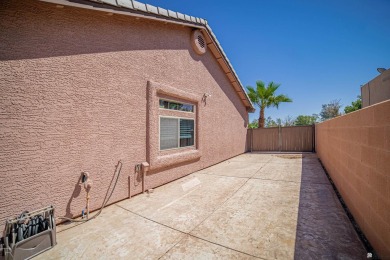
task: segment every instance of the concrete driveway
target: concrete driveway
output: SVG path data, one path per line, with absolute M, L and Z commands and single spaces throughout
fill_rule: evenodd
M 247 153 L 233 158 L 155 189 L 153 193 L 139 195 L 106 208 L 99 217 L 89 222 L 61 232 L 57 234 L 58 246 L 37 257 L 44 259 L 97 259 L 161 259 L 344 259 L 366 259 L 366 252 L 337 198 L 315 154 L 279 154 Z

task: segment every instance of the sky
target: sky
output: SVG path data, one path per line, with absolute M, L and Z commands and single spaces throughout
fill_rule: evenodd
M 143 2 L 186 14 L 206 19 L 217 37 L 244 86 L 255 86 L 258 79 L 267 83 L 271 81 L 282 84 L 276 94 L 287 94 L 294 102 L 280 104 L 279 109 L 271 108 L 266 110 L 265 117 L 283 118 L 287 116 L 309 115 L 321 112 L 321 106 L 333 100 L 339 100 L 343 107 L 352 103 L 360 93 L 360 87 L 378 75 L 377 67 L 390 68 L 390 0 L 243 0 L 239 1 L 205 0 L 190 1 L 176 0 L 144 0 Z M 250 115 L 250 121 L 258 117 L 259 109 Z

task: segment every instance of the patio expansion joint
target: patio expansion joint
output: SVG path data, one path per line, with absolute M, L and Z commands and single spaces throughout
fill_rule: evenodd
M 187 233 L 162 223 L 158 222 L 154 220 L 132 211 L 117 204 L 114 205 L 120 208 L 138 216 L 147 220 L 165 227 L 176 231 L 184 235 L 187 235 L 201 240 L 215 245 L 223 247 L 230 250 L 250 256 L 258 259 L 262 259 L 266 260 L 267 259 L 263 258 L 249 254 L 245 252 L 240 251 L 212 241 L 190 234 L 193 230 L 204 222 L 205 221 L 203 221 Z M 163 254 L 157 259 L 160 259 L 165 255 L 185 238 L 185 236 L 183 236 L 183 237 Z M 246 182 L 237 190 L 237 191 L 232 194 L 235 194 L 239 189 L 243 188 L 242 187 Z M 226 201 L 221 204 L 222 205 L 228 200 L 232 197 L 230 196 Z M 217 209 L 211 213 L 209 217 L 214 213 Z
M 204 241 L 209 243 L 223 247 L 227 249 L 232 250 L 236 252 L 244 254 L 249 256 L 252 257 L 259 259 L 268 260 L 265 258 L 259 257 L 242 251 L 234 249 L 218 243 L 210 241 L 206 239 L 190 234 L 187 234 L 190 236 Z M 167 253 L 169 251 L 168 249 Z
M 270 163 L 270 160 L 268 160 L 268 161 L 264 163 L 265 164 L 261 166 L 255 173 L 250 176 L 248 180 L 251 179 L 257 179 L 253 177 L 258 173 L 266 166 Z
M 214 174 L 210 172 L 207 173 L 208 172 L 203 173 L 198 173 L 196 174 L 201 174 L 211 176 L 209 175 L 214 176 L 223 177 L 230 178 L 245 179 L 250 179 L 250 177 L 233 176 L 223 175 Z
M 205 218 L 202 221 L 186 234 L 190 236 L 204 241 L 210 243 L 238 252 L 258 259 L 265 259 L 245 252 L 234 249 L 218 243 L 193 235 L 191 232 L 201 225 L 208 219 L 228 201 L 240 190 L 244 187 L 251 178 L 253 176 L 265 166 L 268 162 L 266 162 L 263 166 L 258 169 L 251 177 L 246 177 L 224 176 L 222 177 L 227 177 L 244 178 L 247 180 L 236 190 L 224 201 L 217 207 Z M 170 248 L 163 256 L 166 254 L 180 242 L 181 240 L 180 241 Z M 214 175 L 217 176 L 222 176 L 220 175 Z M 184 234 L 185 232 L 180 231 Z M 208 175 L 212 175 L 214 174 L 210 174 Z M 182 240 L 184 239 L 183 237 Z
M 248 177 L 238 176 L 232 176 L 217 174 L 213 174 L 212 171 L 207 171 L 206 169 L 203 173 L 201 172 L 195 174 L 198 174 L 209 175 L 222 177 L 235 178 L 248 179 L 248 180 L 252 178 L 255 175 L 271 161 L 269 159 L 267 162 L 263 162 L 264 166 L 263 164 L 255 173 Z M 258 162 L 248 162 L 254 164 L 258 164 Z M 241 162 L 239 161 L 231 161 L 234 162 Z M 245 181 L 244 185 L 246 183 Z M 245 163 L 247 163 L 246 161 Z

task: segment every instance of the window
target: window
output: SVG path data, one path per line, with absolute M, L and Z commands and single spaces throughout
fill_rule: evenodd
M 194 106 L 189 104 L 183 104 L 176 102 L 160 99 L 159 103 L 159 107 L 165 109 L 176 110 L 188 112 L 194 112 Z
M 192 146 L 194 145 L 195 136 L 194 135 L 194 119 L 188 119 L 169 117 L 160 117 L 160 150 L 163 150 L 183 147 Z

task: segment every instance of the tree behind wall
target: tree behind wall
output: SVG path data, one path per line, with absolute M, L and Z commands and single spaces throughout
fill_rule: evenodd
M 295 123 L 295 118 L 291 117 L 293 116 L 288 115 L 288 117 L 287 115 L 283 121 L 282 120 L 282 125 L 285 127 L 289 126 L 293 126 Z
M 270 117 L 270 116 L 266 118 L 265 121 L 265 127 L 274 127 L 278 126 L 277 122 L 274 120 Z
M 250 124 L 249 122 L 248 128 L 251 129 L 258 128 L 258 120 L 254 119 Z
M 316 123 L 317 123 L 319 116 L 316 114 L 312 114 L 314 115 L 300 115 L 296 118 L 295 123 L 296 126 L 299 126 L 312 125 Z
M 321 120 L 324 121 L 341 115 L 340 110 L 341 107 L 340 100 L 331 100 L 330 103 L 322 105 L 322 109 L 320 113 Z
M 362 100 L 360 95 L 356 97 L 358 98 L 357 100 L 352 102 L 350 106 L 346 106 L 344 109 L 344 111 L 346 114 L 360 109 L 362 108 Z
M 295 118 L 289 115 L 284 118 L 286 119 L 276 118 L 274 121 L 270 116 L 266 118 L 265 123 L 265 127 L 273 127 L 284 126 L 282 127 L 293 126 L 295 123 Z
M 266 87 L 263 81 L 256 81 L 256 89 L 250 86 L 247 87 L 248 91 L 248 95 L 252 102 L 259 106 L 260 110 L 259 121 L 259 128 L 263 128 L 265 124 L 265 119 L 264 114 L 265 108 L 274 107 L 278 108 L 280 103 L 285 102 L 293 102 L 288 96 L 282 94 L 278 95 L 275 94 L 276 90 L 280 87 L 280 84 L 275 83 L 271 81 Z

